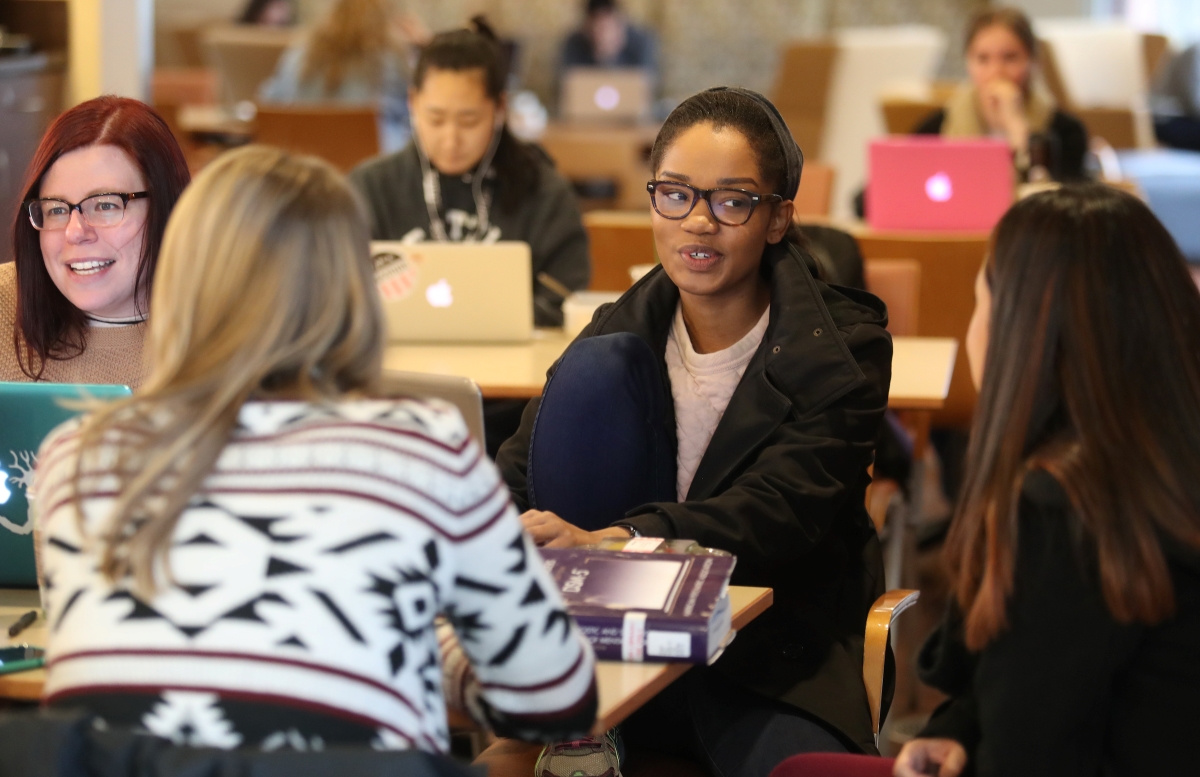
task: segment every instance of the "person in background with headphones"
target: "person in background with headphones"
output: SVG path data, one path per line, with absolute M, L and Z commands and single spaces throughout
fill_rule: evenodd
M 507 63 L 495 35 L 481 15 L 472 18 L 472 28 L 438 34 L 421 50 L 408 96 L 414 139 L 403 151 L 363 163 L 349 177 L 368 202 L 373 240 L 480 242 L 515 240 L 527 242 L 531 247 L 536 325 L 553 327 L 562 323 L 562 291 L 586 288 L 590 275 L 588 239 L 572 189 L 542 150 L 518 141 L 505 126 Z
M 822 283 L 807 241 L 791 221 L 803 163 L 801 153 L 774 106 L 757 92 L 719 87 L 691 96 L 669 115 L 654 144 L 648 185 L 654 241 L 661 263 L 613 304 L 604 306 L 556 365 L 540 400 L 530 401 L 517 434 L 502 446 L 496 461 L 532 538 L 541 546 L 571 547 L 636 536 L 687 539 L 737 555 L 733 584 L 774 588 L 774 605 L 745 629 L 711 667 L 695 667 L 620 726 L 629 748 L 688 758 L 715 776 L 766 777 L 777 763 L 798 752 L 876 752 L 862 674 L 862 624 L 883 586 L 881 548 L 864 504 L 868 473 L 887 400 L 892 352 L 885 306 L 871 294 Z M 552 745 L 543 754 L 536 777 L 619 774 L 619 748 L 613 736 Z

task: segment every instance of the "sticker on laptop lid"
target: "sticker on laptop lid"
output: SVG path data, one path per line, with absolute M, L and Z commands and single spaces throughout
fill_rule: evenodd
M 387 250 L 376 253 L 372 256 L 376 285 L 385 301 L 396 301 L 404 299 L 410 295 L 418 282 L 419 270 L 417 258 L 402 251 Z

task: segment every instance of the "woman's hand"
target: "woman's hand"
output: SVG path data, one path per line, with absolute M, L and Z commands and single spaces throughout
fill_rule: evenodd
M 529 510 L 520 517 L 525 528 L 538 547 L 565 548 L 596 544 L 606 537 L 627 538 L 631 535 L 629 531 L 620 527 L 614 527 L 591 532 L 583 530 L 567 522 L 552 512 L 545 511 Z
M 967 754 L 962 745 L 953 739 L 933 738 L 919 738 L 910 741 L 905 745 L 896 759 L 893 772 L 894 777 L 921 777 L 925 775 L 938 775 L 938 777 L 957 777 L 963 770 L 967 762 Z
M 1023 150 L 1027 148 L 1029 131 L 1024 110 L 1024 96 L 1020 86 L 1010 81 L 999 78 L 987 83 L 980 91 L 981 111 L 986 122 L 991 130 L 1003 132 L 1014 149 Z

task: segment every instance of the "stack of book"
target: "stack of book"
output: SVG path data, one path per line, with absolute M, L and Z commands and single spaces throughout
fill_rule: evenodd
M 625 661 L 678 661 L 694 663 L 715 662 L 733 636 L 728 586 L 736 558 L 725 553 L 707 551 L 694 545 L 669 544 L 649 538 L 636 538 L 617 550 L 585 548 L 539 549 L 570 612 L 593 645 L 598 658 Z M 649 543 L 661 543 L 650 549 Z

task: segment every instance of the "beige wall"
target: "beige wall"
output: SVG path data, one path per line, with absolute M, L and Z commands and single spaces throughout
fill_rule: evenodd
M 726 0 L 625 0 L 624 6 L 634 19 L 657 30 L 662 41 L 663 91 L 667 96 L 682 97 L 715 84 L 735 84 L 768 91 L 773 81 L 780 44 L 789 39 L 820 35 L 837 27 L 903 23 L 929 23 L 945 29 L 951 41 L 958 41 L 967 15 L 986 0 L 753 0 L 737 3 Z M 580 22 L 582 1 L 576 0 L 397 0 L 397 7 L 416 13 L 434 30 L 460 26 L 474 13 L 484 12 L 503 35 L 518 38 L 522 44 L 521 72 L 524 84 L 548 101 L 553 83 L 553 69 L 561 39 Z M 242 0 L 156 0 L 159 29 L 160 62 L 169 63 L 177 56 L 163 32 L 177 26 L 193 25 L 210 18 L 232 18 L 242 6 Z M 332 0 L 298 0 L 304 20 L 316 19 Z M 943 73 L 955 76 L 962 72 L 957 44 L 952 43 Z

